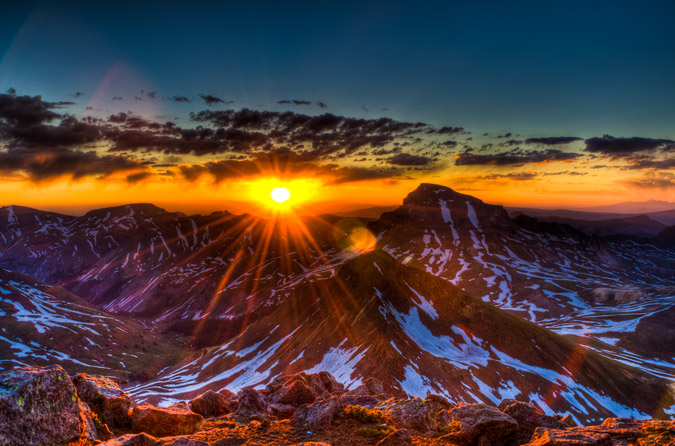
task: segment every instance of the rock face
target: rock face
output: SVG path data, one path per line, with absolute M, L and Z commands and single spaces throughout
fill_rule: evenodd
M 513 400 L 506 400 L 501 403 L 499 407 L 503 413 L 515 419 L 519 427 L 514 436 L 515 443 L 519 445 L 526 443 L 531 439 L 534 432 L 537 427 L 545 427 L 559 429 L 565 429 L 567 426 L 554 418 L 546 415 L 541 410 L 530 404 Z
M 168 407 L 158 407 L 148 404 L 141 404 L 134 407 L 132 414 L 132 430 L 135 432 L 144 432 L 151 435 L 159 437 L 193 434 L 201 428 L 204 418 L 200 415 L 191 411 L 186 403 L 179 403 Z
M 301 373 L 279 377 L 266 386 L 265 392 L 270 402 L 274 404 L 283 404 L 297 407 L 301 405 L 311 403 L 318 398 L 335 392 L 344 390 L 344 386 L 338 382 L 330 373 L 323 371 L 313 374 Z
M 131 420 L 129 412 L 131 405 L 131 399 L 115 382 L 105 377 L 101 376 L 82 374 L 73 376 L 72 381 L 76 388 L 79 397 L 89 405 L 93 412 L 97 414 L 102 422 L 114 428 L 119 427 L 129 427 Z
M 57 365 L 48 367 L 26 367 L 14 369 L 0 374 L 0 446 L 25 445 L 59 445 L 80 438 L 96 439 L 96 430 L 88 407 L 78 398 L 76 390 L 64 369 Z
M 272 409 L 266 397 L 259 392 L 252 389 L 244 389 L 237 394 L 238 400 L 238 405 L 234 415 L 235 419 L 242 421 L 255 420 L 261 420 L 266 418 L 272 414 Z
M 323 400 L 317 401 L 310 405 L 306 404 L 299 407 L 291 419 L 291 424 L 299 428 L 306 429 L 314 429 L 328 426 L 332 423 L 334 418 L 342 409 L 342 405 L 339 396 L 334 396 Z
M 377 446 L 413 446 L 413 439 L 408 430 L 404 429 L 399 429 L 394 432 L 383 439 L 377 443 Z
M 507 444 L 515 432 L 518 428 L 518 424 L 514 419 L 498 410 L 497 408 L 483 404 L 468 404 L 453 409 L 450 414 L 454 420 L 460 422 L 461 433 L 462 437 L 470 444 L 474 444 L 483 446 L 490 445 L 498 445 Z
M 612 446 L 612 441 L 610 435 L 606 433 L 599 433 L 583 428 L 571 428 L 566 430 L 562 430 L 546 428 L 537 428 L 531 440 L 526 446 Z
M 448 409 L 452 406 L 444 398 L 437 395 L 428 395 L 424 400 L 417 398 L 405 400 L 390 399 L 377 406 L 379 409 L 399 423 L 403 427 L 416 429 L 424 432 L 438 429 L 437 415 L 444 409 Z
M 206 418 L 220 416 L 229 413 L 228 396 L 227 394 L 219 393 L 209 390 L 190 401 L 190 409 L 194 412 L 199 414 Z

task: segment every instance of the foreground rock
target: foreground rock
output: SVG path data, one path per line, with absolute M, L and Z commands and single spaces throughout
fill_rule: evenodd
M 408 430 L 404 429 L 400 429 L 385 437 L 384 439 L 377 443 L 377 446 L 413 446 L 413 439 L 411 435 Z
M 135 434 L 125 435 L 99 444 L 99 446 L 155 446 L 159 443 L 157 439 L 144 433 L 139 434 Z
M 450 403 L 442 397 L 437 395 L 428 395 L 424 400 L 416 398 L 405 400 L 390 399 L 378 405 L 377 409 L 382 411 L 393 419 L 403 427 L 412 429 L 416 429 L 422 432 L 437 430 L 438 426 L 437 416 L 442 410 L 451 408 Z
M 58 365 L 47 367 L 29 367 L 17 368 L 0 374 L 0 445 L 6 446 L 23 445 L 59 445 L 82 438 L 93 440 L 97 439 L 96 429 L 89 408 L 78 398 L 76 390 L 65 370 Z
M 545 428 L 537 428 L 530 442 L 527 443 L 528 446 L 612 446 L 612 441 L 610 435 L 605 433 L 600 433 L 591 431 L 584 428 L 572 428 L 565 430 Z
M 496 408 L 485 404 L 467 404 L 453 409 L 450 413 L 451 417 L 460 424 L 461 435 L 467 443 L 484 446 L 491 445 L 499 445 L 508 444 L 518 428 L 518 423 L 511 417 L 503 413 Z
M 545 415 L 541 410 L 530 404 L 514 400 L 504 400 L 498 407 L 502 412 L 515 420 L 518 424 L 518 429 L 514 436 L 514 440 L 517 445 L 521 445 L 528 442 L 532 437 L 536 428 L 541 427 L 545 427 L 557 429 L 565 429 L 567 426 L 553 417 Z
M 333 420 L 343 409 L 339 396 L 332 397 L 299 407 L 291 419 L 291 424 L 302 429 L 315 429 L 329 426 Z
M 262 394 L 252 389 L 244 389 L 238 393 L 238 405 L 236 410 L 234 413 L 234 418 L 240 421 L 244 422 L 252 420 L 261 420 L 269 417 L 272 413 L 272 409 L 266 397 Z
M 194 398 L 190 403 L 190 409 L 194 412 L 199 414 L 206 418 L 224 415 L 230 412 L 230 408 L 228 401 L 233 395 L 218 393 L 210 390 Z
M 77 390 L 79 397 L 86 402 L 93 412 L 97 414 L 101 421 L 109 426 L 114 428 L 123 427 L 129 427 L 131 422 L 130 414 L 131 400 L 129 396 L 113 381 L 105 377 L 101 376 L 82 374 L 73 376 L 72 381 Z
M 132 414 L 132 430 L 139 433 L 142 432 L 158 437 L 184 435 L 192 434 L 196 432 L 201 428 L 204 418 L 200 415 L 191 411 L 186 403 L 179 403 L 168 407 L 158 407 L 148 404 L 141 404 L 134 407 Z

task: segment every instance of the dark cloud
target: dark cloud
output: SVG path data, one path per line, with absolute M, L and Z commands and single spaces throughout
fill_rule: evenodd
M 456 156 L 455 165 L 522 165 L 530 163 L 538 163 L 560 161 L 567 161 L 575 159 L 584 155 L 577 153 L 564 152 L 556 149 L 547 149 L 542 151 L 532 150 L 525 150 L 516 148 L 506 152 L 491 154 L 476 154 L 472 149 L 468 149 Z
M 650 173 L 638 179 L 628 181 L 628 184 L 643 189 L 666 189 L 675 188 L 675 174 L 669 173 L 664 173 Z
M 188 98 L 184 96 L 174 96 L 170 98 L 173 101 L 179 103 L 191 103 L 191 100 Z
M 227 102 L 224 100 L 218 97 L 212 95 L 206 94 L 199 94 L 198 96 L 202 99 L 207 106 L 214 106 L 220 104 L 230 104 L 233 102 Z
M 324 102 L 318 101 L 317 100 L 316 104 L 318 107 L 323 109 L 327 108 L 327 106 Z
M 522 140 L 510 139 L 510 140 L 499 143 L 499 146 L 504 147 L 510 147 L 517 146 L 523 143 L 523 141 Z
M 433 160 L 425 156 L 414 155 L 407 153 L 399 153 L 387 159 L 387 163 L 391 165 L 402 166 L 422 166 L 430 164 Z
M 137 183 L 146 179 L 152 176 L 153 174 L 149 172 L 138 172 L 129 175 L 125 178 L 127 182 L 132 184 Z
M 441 143 L 441 144 L 448 147 L 453 148 L 457 146 L 457 141 L 449 140 L 447 140 Z
M 675 141 L 667 139 L 657 139 L 638 137 L 623 138 L 605 135 L 601 137 L 590 138 L 585 140 L 586 147 L 585 150 L 592 153 L 597 153 L 610 156 L 625 156 L 641 152 L 649 152 L 658 151 L 667 152 L 675 150 Z
M 0 126 L 28 127 L 46 123 L 61 117 L 61 115 L 52 110 L 59 108 L 61 103 L 52 103 L 43 101 L 41 96 L 18 96 L 13 92 L 8 94 L 0 94 Z
M 123 100 L 123 97 L 121 96 L 116 96 L 112 97 L 112 100 L 115 101 L 119 101 Z
M 70 96 L 74 98 L 78 98 L 84 96 L 84 93 L 79 91 L 72 93 Z
M 445 126 L 435 131 L 435 133 L 440 134 L 445 134 L 450 135 L 460 133 L 464 131 L 464 127 L 455 127 Z
M 628 164 L 627 168 L 634 169 L 647 169 L 664 170 L 675 169 L 675 158 L 658 159 L 651 157 L 643 157 L 636 156 L 632 157 L 627 157 Z
M 303 100 L 299 100 L 293 99 L 291 100 L 282 100 L 278 101 L 278 104 L 290 104 L 302 106 L 306 106 L 311 105 L 311 101 Z
M 11 175 L 22 171 L 32 182 L 40 182 L 65 177 L 71 178 L 75 180 L 81 179 L 87 176 L 100 176 L 105 177 L 117 172 L 144 169 L 138 161 L 124 156 L 108 155 L 101 156 L 94 151 L 84 151 L 60 148 L 43 149 L 23 148 L 0 151 L 0 172 Z
M 491 174 L 478 177 L 478 179 L 487 180 L 494 180 L 507 179 L 519 181 L 526 181 L 534 179 L 537 175 L 537 173 L 531 172 L 512 172 L 514 173 L 498 174 Z
M 582 140 L 582 138 L 576 137 L 542 137 L 538 138 L 527 138 L 525 141 L 526 144 L 553 145 L 567 144 L 575 141 Z

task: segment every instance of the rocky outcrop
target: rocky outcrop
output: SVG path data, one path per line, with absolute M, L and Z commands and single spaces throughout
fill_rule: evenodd
M 96 430 L 89 407 L 78 398 L 77 392 L 65 370 L 59 365 L 47 367 L 27 367 L 17 368 L 0 374 L 0 446 L 27 445 L 59 445 L 82 438 L 93 440 L 97 438 Z
M 234 394 L 230 395 L 216 392 L 209 390 L 190 401 L 189 407 L 192 411 L 201 415 L 206 418 L 220 416 L 230 412 L 230 406 L 228 405 L 228 401 Z
M 236 410 L 234 413 L 234 418 L 240 421 L 261 420 L 272 414 L 272 409 L 266 397 L 261 393 L 249 388 L 248 389 L 244 389 L 238 393 L 238 405 Z
M 582 428 L 572 428 L 564 430 L 545 428 L 537 428 L 530 442 L 527 443 L 527 446 L 612 446 L 612 441 L 610 435 L 606 433 L 600 433 Z
M 462 436 L 466 442 L 472 445 L 478 445 L 483 446 L 508 444 L 512 437 L 518 428 L 518 423 L 511 417 L 505 414 L 496 408 L 485 404 L 466 404 L 458 407 L 452 410 L 450 414 L 454 421 L 459 422 Z
M 565 429 L 567 426 L 560 421 L 550 416 L 545 415 L 541 410 L 530 404 L 514 400 L 504 400 L 498 407 L 502 412 L 515 420 L 518 424 L 518 429 L 514 436 L 514 440 L 517 445 L 521 445 L 530 441 L 536 428 L 543 427 L 558 429 Z
M 132 430 L 139 433 L 144 432 L 151 435 L 159 437 L 168 436 L 187 435 L 195 433 L 201 428 L 204 418 L 200 415 L 191 411 L 186 403 L 179 403 L 168 407 L 158 407 L 148 404 L 142 404 L 135 406 L 132 412 Z
M 393 419 L 403 427 L 414 429 L 425 432 L 439 429 L 438 428 L 437 416 L 440 411 L 451 408 L 450 403 L 444 398 L 437 395 L 428 395 L 424 400 L 416 398 L 405 400 L 395 399 L 391 399 L 379 404 L 377 408 Z
M 413 446 L 413 439 L 411 435 L 408 430 L 404 429 L 399 429 L 389 435 L 376 444 L 379 446 Z
M 332 396 L 332 397 L 309 404 L 301 405 L 296 411 L 291 419 L 291 424 L 302 429 L 314 429 L 328 426 L 332 423 L 334 418 L 342 411 L 342 405 L 339 396 Z
M 130 398 L 119 386 L 119 385 L 110 379 L 102 376 L 82 374 L 73 376 L 72 381 L 77 390 L 79 397 L 88 404 L 92 411 L 97 414 L 101 422 L 113 428 L 130 426 L 131 420 L 129 411 L 132 403 Z

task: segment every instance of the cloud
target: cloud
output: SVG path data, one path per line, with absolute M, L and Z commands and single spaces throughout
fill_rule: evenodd
M 455 165 L 496 165 L 500 166 L 511 165 L 522 165 L 532 163 L 540 163 L 560 161 L 568 161 L 573 160 L 584 155 L 579 153 L 565 152 L 555 149 L 547 149 L 542 151 L 532 150 L 524 150 L 520 148 L 515 148 L 509 151 L 491 154 L 477 154 L 471 149 L 467 149 L 456 156 Z
M 134 170 L 145 169 L 138 161 L 125 156 L 109 155 L 100 155 L 94 151 L 84 151 L 60 148 L 41 149 L 29 149 L 24 148 L 0 151 L 0 171 L 4 174 L 13 174 L 21 172 L 27 175 L 28 179 L 36 183 L 65 177 L 75 180 L 81 179 L 87 176 L 99 176 L 106 177 L 114 173 Z
M 191 100 L 188 98 L 184 96 L 172 96 L 170 99 L 175 102 L 180 103 L 191 103 Z
M 575 141 L 582 140 L 582 138 L 576 137 L 541 137 L 537 138 L 527 138 L 525 141 L 526 144 L 551 145 L 567 144 Z
M 628 181 L 627 183 L 632 186 L 644 189 L 666 189 L 675 188 L 675 174 L 667 172 L 657 172 L 655 173 L 649 173 L 641 178 Z
M 494 180 L 507 179 L 519 181 L 526 181 L 531 180 L 537 177 L 537 173 L 533 172 L 512 172 L 514 173 L 498 174 L 491 174 L 477 177 L 478 179 L 487 180 Z
M 220 104 L 230 104 L 233 102 L 227 102 L 224 100 L 218 97 L 212 95 L 206 94 L 199 94 L 198 96 L 202 99 L 207 106 L 214 106 Z
M 293 99 L 291 100 L 281 100 L 276 103 L 281 104 L 290 104 L 303 106 L 307 106 L 312 104 L 311 101 L 303 100 L 299 100 Z
M 320 101 L 317 101 L 316 104 L 318 107 L 323 109 L 327 108 L 327 106 L 324 102 Z
M 649 169 L 664 170 L 675 169 L 675 158 L 656 159 L 652 157 L 647 157 L 636 156 L 632 157 L 627 157 L 628 164 L 627 168 L 634 169 Z
M 450 135 L 460 133 L 464 131 L 464 127 L 455 127 L 445 126 L 435 131 L 435 133 L 440 134 L 445 134 Z
M 399 153 L 387 159 L 387 163 L 391 165 L 406 166 L 422 166 L 430 164 L 433 160 L 430 158 L 423 156 L 414 155 L 407 153 Z
M 675 141 L 667 139 L 656 139 L 640 137 L 619 138 L 608 135 L 601 137 L 594 137 L 585 140 L 586 147 L 585 150 L 592 153 L 597 153 L 610 156 L 617 157 L 625 156 L 641 152 L 652 152 L 656 151 L 669 152 L 675 150 Z
M 123 97 L 121 96 L 116 96 L 112 97 L 112 100 L 115 101 L 122 101 L 123 99 Z
M 78 98 L 84 96 L 84 93 L 79 91 L 73 92 L 70 96 L 74 98 Z
M 0 125 L 7 126 L 27 127 L 47 123 L 62 116 L 53 110 L 60 107 L 59 103 L 52 103 L 43 101 L 41 96 L 18 96 L 14 93 L 8 94 L 0 94 Z

